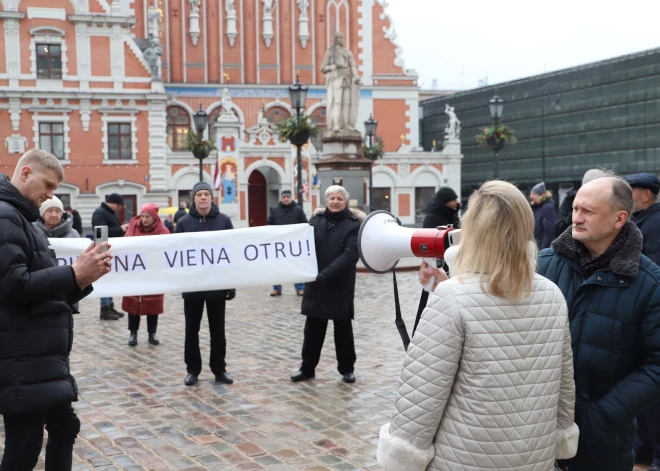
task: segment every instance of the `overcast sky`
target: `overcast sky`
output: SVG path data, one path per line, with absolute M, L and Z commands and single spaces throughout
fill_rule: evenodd
M 502 0 L 498 2 L 479 0 L 391 0 L 387 11 L 392 17 L 398 36 L 397 41 L 402 47 L 406 68 L 413 68 L 419 71 L 422 88 L 432 88 L 432 79 L 437 79 L 439 89 L 468 89 L 477 87 L 480 81 L 488 76 L 488 84 L 493 84 L 649 49 L 660 47 L 660 0 L 628 0 L 615 2 L 611 0 Z

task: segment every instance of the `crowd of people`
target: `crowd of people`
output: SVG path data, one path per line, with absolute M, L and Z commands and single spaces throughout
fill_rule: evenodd
M 432 294 L 420 301 L 420 317 L 405 357 L 392 420 L 382 427 L 377 456 L 385 470 L 435 470 L 596 471 L 631 471 L 637 456 L 660 470 L 660 289 L 660 202 L 660 180 L 652 174 L 638 174 L 622 178 L 605 170 L 587 171 L 580 188 L 568 193 L 557 214 L 552 195 L 541 182 L 532 189 L 529 200 L 514 186 L 502 181 L 485 182 L 470 198 L 462 220 L 458 195 L 450 188 L 441 188 L 427 206 L 424 227 L 451 226 L 462 229 L 461 244 L 454 262 L 433 267 L 422 262 L 418 280 L 424 286 L 435 280 Z M 46 470 L 71 470 L 72 448 L 81 425 L 71 405 L 79 393 L 68 366 L 78 302 L 93 291 L 93 283 L 110 271 L 113 255 L 109 243 L 91 244 L 71 266 L 57 266 L 48 238 L 80 238 L 74 213 L 53 194 L 65 177 L 59 160 L 50 154 L 34 148 L 21 157 L 13 176 L 0 175 L 0 360 L 0 409 L 5 425 L 5 446 L 0 471 L 35 468 L 47 426 Z M 347 189 L 334 185 L 325 190 L 326 207 L 317 209 L 308 222 L 313 228 L 318 270 L 315 282 L 294 285 L 305 321 L 300 367 L 290 380 L 296 382 L 314 379 L 329 321 L 333 320 L 338 372 L 345 383 L 355 383 L 354 304 L 359 230 L 366 214 L 349 207 Z M 198 335 L 205 308 L 211 333 L 210 368 L 217 381 L 229 385 L 235 382 L 226 365 L 225 306 L 236 297 L 236 289 L 184 293 L 186 386 L 195 386 L 203 368 Z M 117 214 L 124 203 L 119 194 L 110 194 L 94 213 L 91 225 L 107 225 L 110 237 L 157 236 L 171 233 L 154 204 L 145 204 L 130 221 L 122 222 Z M 213 187 L 201 181 L 192 188 L 190 209 L 182 205 L 172 224 L 175 233 L 233 230 L 232 222 L 214 203 Z M 158 346 L 157 317 L 164 312 L 164 295 L 124 296 L 121 306 L 128 316 L 129 346 L 136 346 L 141 316 L 147 316 L 148 343 Z M 267 220 L 270 225 L 307 223 L 304 212 L 286 189 Z M 125 314 L 115 308 L 113 298 L 101 298 L 101 320 L 116 320 Z M 270 296 L 281 296 L 282 286 L 275 285 Z M 39 343 L 26 338 L 39 330 Z

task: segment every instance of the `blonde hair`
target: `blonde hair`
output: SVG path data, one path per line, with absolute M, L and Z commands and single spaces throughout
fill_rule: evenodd
M 469 197 L 468 209 L 461 223 L 462 233 L 460 248 L 451 274 L 459 276 L 469 273 L 481 274 L 483 292 L 502 298 L 524 299 L 531 291 L 535 268 L 536 250 L 533 236 L 534 230 L 534 220 L 532 211 L 524 195 L 512 184 L 501 181 L 491 181 L 485 183 Z M 529 249 L 533 243 L 534 250 Z M 483 285 L 487 278 L 487 286 Z
M 64 181 L 64 170 L 59 160 L 55 156 L 48 152 L 34 147 L 23 154 L 17 163 L 15 172 L 20 172 L 22 168 L 29 167 L 36 171 L 39 170 L 53 170 L 57 173 L 60 182 Z

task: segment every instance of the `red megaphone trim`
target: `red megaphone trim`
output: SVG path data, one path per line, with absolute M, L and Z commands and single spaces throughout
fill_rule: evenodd
M 440 228 L 436 229 L 419 229 L 414 232 L 411 239 L 411 250 L 416 257 L 423 258 L 443 259 L 445 252 L 449 245 L 448 234 L 455 228 Z

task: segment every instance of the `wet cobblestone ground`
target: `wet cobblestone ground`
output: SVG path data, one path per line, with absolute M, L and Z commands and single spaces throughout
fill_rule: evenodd
M 200 338 L 205 366 L 197 386 L 184 387 L 185 367 L 183 359 L 184 321 L 181 296 L 166 296 L 166 313 L 160 317 L 158 333 L 162 345 L 155 347 L 147 343 L 146 322 L 142 322 L 138 347 L 128 347 L 127 319 L 112 322 L 98 320 L 98 299 L 83 300 L 80 315 L 76 315 L 75 337 L 71 363 L 82 396 L 75 406 L 83 427 L 74 449 L 74 470 L 271 470 L 276 471 L 379 470 L 375 457 L 379 427 L 389 420 L 404 351 L 395 327 L 391 277 L 359 273 L 357 280 L 355 333 L 357 356 L 355 385 L 344 384 L 336 370 L 332 328 L 328 329 L 325 346 L 315 380 L 299 383 L 290 382 L 289 377 L 299 367 L 304 317 L 299 314 L 301 298 L 296 296 L 293 286 L 284 286 L 283 297 L 269 298 L 270 287 L 241 290 L 227 308 L 228 368 L 236 383 L 228 386 L 216 383 L 208 367 L 208 326 L 203 321 Z M 402 308 L 406 324 L 411 332 L 420 291 L 414 271 L 398 274 Z M 0 453 L 5 434 L 0 424 Z M 44 470 L 43 455 L 36 469 Z

